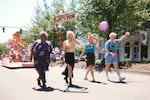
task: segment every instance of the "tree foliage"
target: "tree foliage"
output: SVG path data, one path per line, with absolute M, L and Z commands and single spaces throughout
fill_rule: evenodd
M 67 30 L 71 30 L 75 32 L 76 28 L 75 28 L 77 20 L 71 22 L 67 22 L 63 23 L 63 27 L 61 29 L 57 30 L 56 27 L 55 23 L 53 21 L 53 17 L 56 15 L 68 12 L 69 11 L 75 11 L 75 9 L 71 6 L 71 2 L 66 8 L 65 0 L 53 0 L 53 3 L 52 1 L 51 5 L 46 2 L 48 1 L 44 0 L 43 1 L 43 5 L 39 5 L 39 3 L 37 3 L 37 6 L 35 8 L 35 15 L 32 20 L 32 25 L 29 30 L 30 35 L 34 37 L 34 39 L 37 39 L 38 37 L 38 33 L 41 31 L 46 31 L 49 35 L 48 40 L 50 40 L 54 47 L 59 46 L 60 46 L 60 43 L 57 41 L 59 41 L 57 32 L 60 31 L 61 33 L 62 40 L 65 40 L 66 38 L 66 32 Z
M 0 44 L 0 54 L 1 54 L 6 51 L 6 47 L 5 44 Z
M 62 40 L 66 40 L 66 30 L 70 30 L 74 31 L 77 37 L 84 37 L 86 33 L 86 32 L 90 31 L 91 32 L 99 35 L 99 37 L 107 38 L 109 33 L 112 31 L 114 31 L 118 33 L 118 35 L 124 34 L 125 31 L 129 31 L 132 33 L 134 33 L 140 29 L 144 28 L 142 25 L 143 23 L 147 25 L 146 21 L 147 22 L 150 21 L 150 8 L 149 10 L 150 5 L 150 1 L 148 0 L 53 0 L 51 4 L 50 4 L 45 0 L 43 0 L 43 3 L 37 3 L 36 7 L 35 8 L 35 15 L 32 20 L 32 24 L 29 28 L 30 37 L 31 41 L 38 38 L 38 34 L 39 32 L 44 30 L 45 31 L 49 34 L 49 38 L 48 38 L 54 46 L 58 46 L 60 45 L 58 41 L 56 26 L 53 21 L 53 18 L 55 15 L 65 13 L 69 11 L 74 11 L 77 19 L 71 22 L 67 22 L 63 23 L 63 27 L 60 31 L 61 31 Z M 109 29 L 105 32 L 100 31 L 98 27 L 100 22 L 104 20 L 109 22 Z
M 83 0 L 79 3 L 81 3 L 81 9 L 80 14 L 82 22 L 81 26 L 86 28 L 83 30 L 89 30 L 96 33 L 104 33 L 106 32 L 100 32 L 100 30 L 98 28 L 99 23 L 104 20 L 108 21 L 109 25 L 109 29 L 106 33 L 107 34 L 100 34 L 101 36 L 106 37 L 108 36 L 108 32 L 109 33 L 112 31 L 120 32 L 121 34 L 125 31 L 131 31 L 135 32 L 137 30 L 141 28 L 141 24 L 149 19 L 150 16 L 149 11 L 148 5 L 150 2 L 149 0 Z

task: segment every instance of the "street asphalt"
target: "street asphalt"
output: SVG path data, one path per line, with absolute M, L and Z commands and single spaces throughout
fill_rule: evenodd
M 122 76 L 123 76 L 127 77 L 125 81 L 120 83 L 118 80 L 116 73 L 112 71 L 109 75 L 110 75 L 110 77 L 111 81 L 107 81 L 104 72 L 99 72 L 95 71 L 95 76 L 96 82 L 91 82 L 91 75 L 88 76 L 90 80 L 84 80 L 84 76 L 87 69 L 75 68 L 74 72 L 73 85 L 73 87 L 68 87 L 68 86 L 65 82 L 61 73 L 64 69 L 64 67 L 60 67 L 58 66 L 54 67 L 50 67 L 48 72 L 46 73 L 47 83 L 47 88 L 43 89 L 37 86 L 36 80 L 38 76 L 34 68 L 28 68 L 10 69 L 3 67 L 0 66 L 0 100 L 150 100 L 150 77 L 149 75 L 137 74 L 125 72 L 121 72 Z

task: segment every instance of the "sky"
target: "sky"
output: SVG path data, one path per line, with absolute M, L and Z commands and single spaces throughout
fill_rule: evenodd
M 15 33 L 15 32 L 20 30 L 20 28 L 11 28 L 5 27 L 5 26 L 16 27 L 21 27 L 23 29 L 24 29 L 23 27 L 29 27 L 27 26 L 31 25 L 31 18 L 33 18 L 35 13 L 35 8 L 37 4 L 38 3 L 41 7 L 43 4 L 43 0 L 0 0 L 0 43 L 2 43 L 6 42 L 10 39 L 12 38 L 12 34 Z M 46 0 L 48 4 L 51 4 L 52 0 Z M 5 28 L 5 32 L 3 32 L 3 29 L 2 31 L 3 25 Z M 69 0 L 66 0 L 66 6 L 69 2 Z
M 26 26 L 30 25 L 31 19 L 32 18 L 34 14 L 34 10 L 37 3 L 37 0 L 0 0 L 0 26 L 6 26 L 19 27 L 28 27 Z M 8 28 L 6 27 L 5 29 L 5 33 L 3 33 L 2 27 L 0 27 L 0 43 L 4 43 L 4 42 L 8 41 L 8 39 L 12 38 L 12 34 L 15 33 L 15 32 L 21 30 L 18 28 Z

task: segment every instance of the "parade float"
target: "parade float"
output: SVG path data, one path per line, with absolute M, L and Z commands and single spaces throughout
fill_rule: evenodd
M 30 60 L 30 48 L 29 44 L 28 46 L 26 42 L 21 39 L 21 35 L 19 31 L 18 31 L 14 33 L 13 36 L 12 41 L 11 39 L 10 44 L 9 42 L 7 46 L 6 44 L 7 48 L 7 56 L 3 57 L 3 61 L 2 62 L 3 66 L 12 68 L 23 67 L 34 67 L 34 65 Z

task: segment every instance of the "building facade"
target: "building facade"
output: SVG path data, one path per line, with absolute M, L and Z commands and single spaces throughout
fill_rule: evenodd
M 120 44 L 119 49 L 118 47 L 119 61 L 130 61 L 137 62 L 146 61 L 150 61 L 150 32 L 149 30 L 145 31 L 147 32 L 147 36 L 146 40 L 147 40 L 145 44 L 142 43 L 142 39 L 140 38 L 142 38 L 140 33 L 138 34 L 132 35 L 126 39 L 126 40 L 121 43 Z

